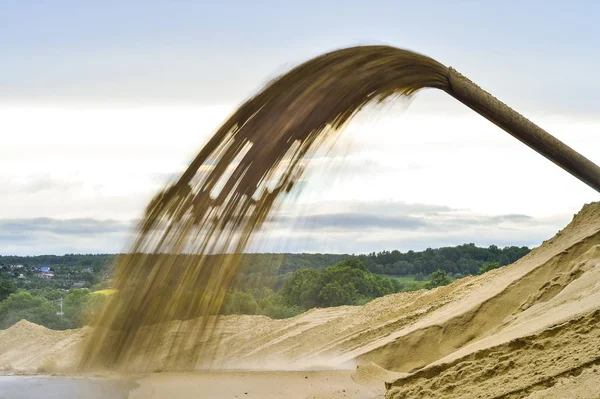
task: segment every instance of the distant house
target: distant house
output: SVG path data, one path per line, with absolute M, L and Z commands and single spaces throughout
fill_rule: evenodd
M 52 279 L 54 276 L 54 274 L 49 272 L 44 272 L 40 273 L 39 277 L 43 279 Z
M 87 273 L 93 273 L 93 270 L 90 268 L 86 268 L 82 270 L 82 272 Z
M 85 284 L 85 282 L 75 282 L 74 284 L 73 282 L 72 288 L 84 288 Z
M 40 270 L 42 273 L 50 272 L 50 267 L 45 266 L 47 267 L 41 267 Z
M 10 269 L 20 269 L 24 267 L 22 264 L 12 264 L 8 265 Z
M 22 279 L 26 278 L 25 277 L 24 274 L 21 273 L 17 278 Z

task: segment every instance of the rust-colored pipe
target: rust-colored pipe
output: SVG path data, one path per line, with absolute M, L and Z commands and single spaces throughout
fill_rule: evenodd
M 600 167 L 536 125 L 500 101 L 452 68 L 448 68 L 449 87 L 446 91 L 452 96 L 469 107 L 545 157 L 553 162 L 600 193 Z

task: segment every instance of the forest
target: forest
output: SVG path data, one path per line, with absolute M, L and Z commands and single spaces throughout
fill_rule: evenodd
M 344 254 L 244 254 L 237 274 L 221 310 L 220 314 L 259 314 L 275 318 L 291 317 L 312 308 L 346 305 L 361 305 L 375 298 L 394 293 L 434 288 L 469 275 L 477 275 L 514 262 L 531 251 L 526 247 L 478 247 L 473 244 L 465 244 L 454 247 L 403 252 L 397 250 L 358 255 Z M 23 257 L 15 256 L 0 256 L 0 330 L 23 319 L 55 329 L 77 328 L 89 323 L 114 294 L 110 285 L 112 268 L 117 254 L 69 254 L 61 256 L 49 255 Z

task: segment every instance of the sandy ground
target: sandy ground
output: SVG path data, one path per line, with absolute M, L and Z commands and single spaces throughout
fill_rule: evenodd
M 162 373 L 126 378 L 78 378 L 58 376 L 51 377 L 25 376 L 0 377 L 0 399 L 31 399 L 35 398 L 60 399 L 82 398 L 99 399 L 109 398 L 138 399 L 164 398 L 175 399 L 214 399 L 227 398 L 270 399 L 279 398 L 302 399 L 370 399 L 383 398 L 385 393 L 384 385 L 374 388 L 357 385 L 352 378 L 352 371 L 321 371 L 295 372 L 291 371 L 251 372 Z
M 32 398 L 65 399 L 77 398 L 104 399 L 148 399 L 152 398 L 189 399 L 193 398 L 210 399 L 230 398 L 267 399 L 283 398 L 298 399 L 369 399 L 384 398 L 385 388 L 382 383 L 375 386 L 365 386 L 357 384 L 353 379 L 354 372 L 347 370 L 316 371 L 242 371 L 183 373 L 158 373 L 133 377 L 113 378 L 101 378 L 57 376 L 20 376 L 0 377 L 0 399 L 28 399 Z
M 164 348 L 178 345 L 184 353 L 192 354 L 203 342 L 188 341 L 182 346 L 178 328 L 166 326 L 158 344 L 139 353 L 126 371 L 140 373 L 162 371 L 139 380 L 140 387 L 130 392 L 131 397 L 151 397 L 152 392 L 179 392 L 177 386 L 184 386 L 190 393 L 195 385 L 209 393 L 235 393 L 244 387 L 253 387 L 264 397 L 336 397 L 366 397 L 387 383 L 387 398 L 600 398 L 600 371 L 600 203 L 586 205 L 567 227 L 515 264 L 475 277 L 467 278 L 434 290 L 392 295 L 377 299 L 361 307 L 314 309 L 291 319 L 273 320 L 260 316 L 227 316 L 219 321 L 219 342 L 207 342 L 216 349 L 212 363 L 197 364 L 196 369 L 206 368 L 259 370 L 249 378 L 233 373 L 171 374 L 179 368 L 160 353 Z M 57 332 L 23 321 L 0 333 L 0 369 L 4 374 L 71 373 L 78 358 L 78 350 L 89 334 L 89 329 Z M 341 371 L 313 371 L 307 380 L 299 373 L 268 370 L 337 369 Z M 195 336 L 196 320 L 182 323 L 187 336 Z M 286 385 L 295 393 L 283 392 Z M 242 395 L 253 395 L 249 388 Z
M 311 371 L 307 372 L 279 371 L 255 372 L 218 372 L 196 373 L 163 373 L 151 375 L 138 380 L 139 387 L 130 391 L 129 399 L 160 398 L 180 399 L 189 398 L 204 398 L 208 399 L 227 398 L 273 399 L 278 398 L 301 399 L 332 399 L 337 398 L 360 399 L 383 398 L 385 390 L 383 385 L 373 389 L 356 384 L 351 377 L 352 371 Z

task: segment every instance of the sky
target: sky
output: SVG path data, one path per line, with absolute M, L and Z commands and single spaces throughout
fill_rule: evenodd
M 598 46 L 600 5 L 595 2 L 373 1 L 252 1 L 38 1 L 0 2 L 0 254 L 100 253 L 125 251 L 132 226 L 154 194 L 180 173 L 228 115 L 271 79 L 315 55 L 343 47 L 366 44 L 387 44 L 426 54 L 454 68 L 593 161 L 600 162 L 600 80 L 594 76 L 600 65 Z M 564 227 L 583 204 L 597 200 L 596 192 L 445 94 L 437 91 L 421 91 L 408 103 L 400 102 L 364 112 L 349 125 L 331 153 L 311 164 L 303 194 L 293 203 L 285 204 L 271 233 L 258 238 L 251 249 L 261 251 L 361 253 L 394 249 L 413 250 L 472 242 L 481 245 L 538 245 Z

